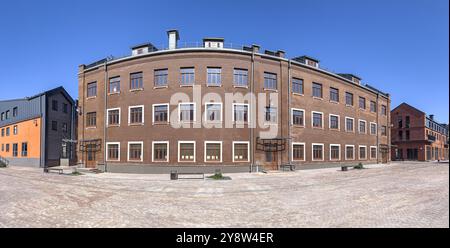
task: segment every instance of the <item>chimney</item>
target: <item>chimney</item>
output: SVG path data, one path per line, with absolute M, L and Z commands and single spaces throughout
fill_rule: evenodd
M 168 36 L 169 40 L 169 50 L 173 50 L 177 48 L 177 43 L 179 39 L 179 34 L 178 30 L 174 29 L 172 30 L 167 31 Z
M 431 120 L 434 120 L 434 115 L 432 114 L 430 114 L 429 117 Z
M 284 58 L 285 56 L 285 51 L 281 50 L 278 50 L 276 53 L 277 56 L 281 58 Z
M 259 53 L 260 47 L 259 45 L 253 44 L 252 47 L 253 52 L 255 53 Z

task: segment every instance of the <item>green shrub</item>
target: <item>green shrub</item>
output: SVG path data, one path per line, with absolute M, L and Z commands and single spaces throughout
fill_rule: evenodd
M 364 167 L 362 163 L 360 163 L 356 166 L 354 166 L 354 169 L 364 169 Z
M 70 174 L 73 176 L 79 176 L 83 175 L 83 174 L 77 171 L 74 171 Z
M 223 173 L 218 172 L 220 173 L 215 173 L 214 175 L 207 177 L 207 178 L 215 180 L 231 180 L 231 178 L 229 177 L 225 177 L 221 174 Z

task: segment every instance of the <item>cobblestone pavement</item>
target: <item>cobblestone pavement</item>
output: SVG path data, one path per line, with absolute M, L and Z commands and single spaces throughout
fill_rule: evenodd
M 344 173 L 335 169 L 310 170 L 291 173 L 287 172 L 280 172 L 265 174 L 228 174 L 234 179 L 230 181 L 195 180 L 169 181 L 169 175 L 89 174 L 81 176 L 75 176 L 52 174 L 43 174 L 40 169 L 12 168 L 0 169 L 0 227 L 445 227 L 449 228 L 449 163 L 394 163 L 390 165 L 375 165 L 363 170 L 350 170 Z

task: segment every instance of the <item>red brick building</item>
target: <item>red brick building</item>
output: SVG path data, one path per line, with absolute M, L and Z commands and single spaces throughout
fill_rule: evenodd
M 448 160 L 449 151 L 448 146 L 448 124 L 441 124 L 434 120 L 434 116 L 432 115 L 427 116 L 427 114 L 406 103 L 403 103 L 391 111 L 392 125 L 392 141 L 393 147 L 391 156 L 393 160 L 414 160 L 423 161 L 444 160 Z

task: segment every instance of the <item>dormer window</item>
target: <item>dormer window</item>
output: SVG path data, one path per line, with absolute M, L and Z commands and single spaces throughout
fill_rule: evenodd
M 204 40 L 203 38 L 204 47 L 207 48 L 223 48 L 224 46 L 224 39 L 222 38 L 205 38 Z

